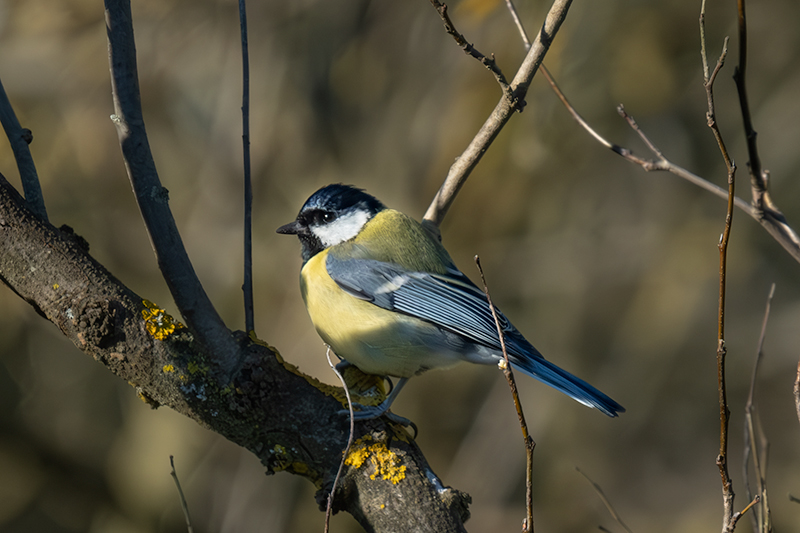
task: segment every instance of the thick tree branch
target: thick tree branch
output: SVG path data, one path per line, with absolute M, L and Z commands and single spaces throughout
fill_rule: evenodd
M 456 195 L 493 141 L 517 109 L 516 102 L 524 100 L 529 86 L 536 72 L 566 16 L 572 0 L 555 0 L 543 24 L 522 64 L 510 84 L 511 91 L 515 98 L 510 99 L 504 94 L 489 117 L 466 149 L 451 167 L 447 177 L 431 203 L 423 219 L 423 225 L 438 235 L 438 228 L 454 200 Z
M 344 399 L 342 389 L 321 384 L 284 362 L 276 350 L 239 332 L 232 334 L 241 364 L 228 385 L 220 386 L 215 378 L 211 362 L 189 331 L 180 328 L 158 340 L 147 331 L 142 298 L 123 285 L 88 254 L 86 242 L 66 229 L 58 229 L 34 215 L 14 188 L 0 175 L 0 280 L 56 326 L 81 350 L 133 385 L 140 398 L 154 407 L 166 405 L 256 454 L 270 473 L 283 470 L 303 476 L 317 485 L 319 503 L 325 500 L 347 438 L 348 420 L 340 415 Z M 367 461 L 350 463 L 336 493 L 333 509 L 351 512 L 367 531 L 463 531 L 469 496 L 441 485 L 419 449 L 404 429 L 382 419 L 355 424 L 356 443 L 369 443 L 373 451 L 358 450 Z
M 168 204 L 168 192 L 160 182 L 147 138 L 141 106 L 131 12 L 129 0 L 105 0 L 106 20 L 115 115 L 111 117 L 117 129 L 128 175 L 162 273 L 176 304 L 187 324 L 206 353 L 219 368 L 218 379 L 223 386 L 237 364 L 235 342 L 204 290 L 189 259 Z

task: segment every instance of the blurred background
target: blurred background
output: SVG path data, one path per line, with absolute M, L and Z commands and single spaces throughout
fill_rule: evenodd
M 605 391 L 629 411 L 613 421 L 523 376 L 518 379 L 535 447 L 535 516 L 537 531 L 620 530 L 576 466 L 598 483 L 633 531 L 715 531 L 721 523 L 716 365 L 718 240 L 723 228 L 725 202 L 667 173 L 646 173 L 603 148 L 575 124 L 538 74 L 523 113 L 513 117 L 465 186 L 442 227 L 444 242 L 464 272 L 476 279 L 472 256 L 480 254 L 495 302 L 546 356 Z M 291 219 L 311 192 L 331 182 L 353 183 L 419 220 L 449 169 L 501 96 L 492 75 L 457 47 L 428 2 L 266 0 L 249 2 L 256 330 L 302 370 L 332 384 L 335 380 L 298 294 L 299 243 L 273 231 Z M 168 463 L 173 454 L 197 532 L 321 531 L 311 483 L 285 473 L 267 477 L 256 457 L 165 408 L 153 411 L 137 398 L 133 389 L 80 352 L 8 289 L 0 289 L 0 532 L 185 532 Z M 0 0 L 0 76 L 23 126 L 33 130 L 32 146 L 52 223 L 70 225 L 91 244 L 91 253 L 134 291 L 174 312 L 129 188 L 113 123 L 103 9 L 95 0 Z M 195 268 L 229 327 L 243 329 L 242 280 L 241 90 L 238 16 L 236 0 L 136 0 L 133 8 L 144 113 L 156 162 Z M 650 154 L 614 110 L 621 102 L 672 161 L 723 186 L 725 169 L 706 121 L 699 48 L 698 1 L 575 2 L 546 62 L 578 110 L 604 135 L 646 157 Z M 747 504 L 742 475 L 743 413 L 769 287 L 777 286 L 756 393 L 763 427 L 770 444 L 768 482 L 775 530 L 791 530 L 800 517 L 800 508 L 786 494 L 800 495 L 800 430 L 791 393 L 800 350 L 800 266 L 752 220 L 737 210 L 729 251 L 727 327 L 731 471 L 739 509 Z M 519 428 L 503 376 L 491 367 L 466 366 L 413 379 L 393 409 L 419 424 L 419 444 L 444 482 L 474 496 L 469 531 L 515 531 L 524 516 L 524 454 Z M 800 103 L 800 4 L 792 0 L 769 0 L 749 7 L 749 93 L 764 167 L 771 171 L 772 195 L 795 229 L 800 229 Z M 744 143 L 732 75 L 736 55 L 735 2 L 711 3 L 707 15 L 708 54 L 715 59 L 727 34 L 733 51 L 716 84 L 719 126 L 739 167 L 737 193 L 750 200 Z M 525 52 L 502 0 L 454 0 L 450 5 L 453 22 L 481 52 L 494 55 L 510 79 Z M 549 4 L 520 0 L 518 7 L 530 34 L 535 33 Z M 0 172 L 19 185 L 14 158 L 5 140 L 0 143 Z M 360 531 L 350 516 L 337 515 L 332 531 Z M 751 530 L 746 516 L 737 530 Z

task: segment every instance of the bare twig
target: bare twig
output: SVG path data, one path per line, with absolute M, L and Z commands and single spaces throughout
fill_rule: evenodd
M 610 501 L 606 496 L 600 485 L 595 482 L 584 472 L 577 466 L 576 469 L 591 485 L 615 521 L 628 533 L 632 533 L 631 529 L 624 523 L 619 515 L 614 508 Z
M 330 346 L 326 345 L 326 357 L 330 366 L 342 384 L 347 399 L 350 421 L 350 427 L 348 441 L 342 455 L 342 458 L 340 463 L 330 491 L 327 500 L 324 532 L 328 533 L 334 495 L 339 480 L 346 460 L 353 442 L 354 428 L 354 415 L 351 398 L 348 387 L 343 377 L 331 360 L 330 354 L 331 350 Z
M 759 504 L 751 515 L 754 532 L 764 533 L 771 531 L 771 518 L 768 502 L 766 482 L 766 464 L 768 453 L 768 442 L 761 426 L 755 401 L 755 391 L 759 366 L 763 356 L 763 348 L 772 300 L 775 292 L 775 285 L 773 282 L 768 297 L 751 378 L 750 388 L 745 409 L 745 437 L 744 460 L 743 464 L 745 485 L 748 498 L 754 501 L 758 499 Z M 756 478 L 757 493 L 755 499 L 750 489 L 749 476 L 749 464 L 751 457 Z
M 739 519 L 751 509 L 755 505 L 759 502 L 759 496 L 757 495 L 743 510 L 734 514 L 731 520 L 731 525 L 729 531 L 733 531 L 734 530 Z
M 747 41 L 747 34 L 745 0 L 738 0 L 739 63 L 734 73 L 734 77 L 739 98 L 749 157 L 748 165 L 751 181 L 752 203 L 755 216 L 762 224 L 784 248 L 791 252 L 791 248 L 800 249 L 800 239 L 788 224 L 785 217 L 772 200 L 769 190 L 769 172 L 762 167 L 757 145 L 757 134 L 753 127 L 746 87 Z M 800 262 L 800 254 L 794 253 L 795 258 Z
M 772 201 L 768 188 L 769 184 L 769 172 L 762 167 L 757 145 L 757 134 L 753 127 L 746 87 L 747 41 L 747 33 L 745 0 L 737 0 L 739 47 L 739 63 L 734 72 L 734 79 L 737 88 L 749 158 L 748 165 L 751 184 L 752 204 L 755 211 L 760 220 L 768 221 L 767 229 L 786 249 L 788 242 L 793 242 L 796 247 L 800 247 L 800 240 L 788 224 L 783 214 Z M 788 241 L 786 245 L 781 239 Z
M 191 523 L 187 502 L 174 466 L 174 457 L 170 454 L 171 475 L 176 485 L 179 495 L 181 505 L 184 516 L 186 523 L 188 533 L 193 533 L 193 529 Z
M 446 4 L 441 3 L 437 0 L 431 0 L 431 3 L 439 14 L 444 24 L 446 32 L 453 37 L 456 42 L 466 54 L 471 56 L 483 64 L 495 77 L 505 96 L 521 111 L 524 106 L 524 101 L 518 101 L 514 93 L 511 89 L 505 76 L 497 64 L 493 54 L 490 59 L 480 52 L 470 43 L 466 39 L 461 33 L 457 31 L 448 13 L 448 9 Z
M 242 99 L 242 129 L 244 184 L 244 262 L 243 291 L 245 318 L 245 330 L 249 332 L 254 331 L 254 315 L 252 269 L 252 207 L 253 197 L 252 192 L 251 169 L 249 125 L 249 59 L 246 10 L 246 0 L 239 0 L 240 28 L 241 35 L 243 92 Z
M 796 410 L 798 418 L 798 421 L 800 421 L 800 360 L 798 364 L 796 376 L 794 385 L 793 390 Z
M 517 412 L 523 436 L 526 452 L 526 509 L 527 515 L 524 523 L 523 532 L 530 533 L 534 532 L 533 511 L 533 483 L 532 479 L 533 465 L 533 453 L 536 443 L 529 434 L 528 429 L 515 380 L 508 358 L 503 331 L 498 318 L 496 309 L 493 305 L 479 257 L 476 255 L 474 259 L 478 268 L 489 307 L 495 322 L 501 346 L 503 357 L 500 366 L 509 385 Z
M 739 47 L 739 63 L 734 72 L 734 79 L 738 93 L 749 159 L 748 164 L 750 175 L 754 206 L 761 211 L 772 207 L 768 191 L 768 174 L 762 168 L 757 146 L 757 133 L 753 127 L 746 87 L 747 45 L 747 34 L 745 0 L 737 0 Z
M 500 131 L 518 108 L 504 95 L 467 148 L 450 168 L 446 179 L 434 198 L 423 219 L 423 224 L 434 233 L 438 234 L 438 227 L 452 204 L 457 193 Z M 512 91 L 518 101 L 522 101 L 535 74 L 561 25 L 565 19 L 572 0 L 555 0 L 543 25 L 510 85 Z
M 127 171 L 162 274 L 186 323 L 206 353 L 221 369 L 217 379 L 222 383 L 226 382 L 237 362 L 237 349 L 230 331 L 225 326 L 202 286 L 189 259 L 168 204 L 168 191 L 161 184 L 149 146 L 141 108 L 132 20 L 129 0 L 105 0 L 105 10 L 113 97 L 115 113 L 112 118 L 117 130 Z
M 724 334 L 727 260 L 727 249 L 730 236 L 733 215 L 736 165 L 730 157 L 716 121 L 713 93 L 713 85 L 717 75 L 723 65 L 727 52 L 727 37 L 724 42 L 721 54 L 712 73 L 709 73 L 706 51 L 704 20 L 705 0 L 702 1 L 700 17 L 701 51 L 704 82 L 707 98 L 707 122 L 716 139 L 727 169 L 728 201 L 724 230 L 718 245 L 720 258 L 719 275 L 718 339 L 717 356 L 718 386 L 720 418 L 720 450 L 716 461 L 721 477 L 723 501 L 723 533 L 732 532 L 735 527 L 733 504 L 735 495 L 727 464 L 728 433 L 730 413 L 727 402 L 725 371 L 725 362 L 727 351 Z
M 617 109 L 619 113 L 642 139 L 656 157 L 655 159 L 646 159 L 635 156 L 631 150 L 609 141 L 592 128 L 570 103 L 546 67 L 542 63 L 541 72 L 574 120 L 602 145 L 629 161 L 640 166 L 647 171 L 667 171 L 723 199 L 727 199 L 728 191 L 720 187 L 676 164 L 666 158 L 663 154 L 638 126 L 632 116 L 628 115 L 621 104 Z M 761 210 L 740 197 L 734 197 L 735 205 L 759 223 L 796 261 L 800 262 L 800 238 L 774 206 L 770 209 Z
M 519 32 L 522 40 L 525 46 L 526 51 L 530 49 L 531 43 L 514 4 L 512 0 L 506 0 L 506 5 Z
M 0 119 L 13 152 L 17 165 L 25 199 L 31 211 L 44 220 L 48 220 L 41 188 L 37 172 L 29 147 L 33 137 L 31 131 L 21 126 L 0 80 Z

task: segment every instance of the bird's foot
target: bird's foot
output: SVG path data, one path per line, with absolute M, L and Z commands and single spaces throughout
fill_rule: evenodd
M 377 406 L 365 406 L 357 403 L 353 403 L 353 418 L 357 421 L 371 420 L 379 418 L 383 416 L 394 422 L 398 423 L 406 427 L 414 424 L 408 419 L 395 414 L 389 411 L 389 406 L 387 405 L 381 404 Z M 350 412 L 349 410 L 342 410 L 338 413 L 345 416 L 349 416 Z

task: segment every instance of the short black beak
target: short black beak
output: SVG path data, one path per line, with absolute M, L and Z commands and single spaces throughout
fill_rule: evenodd
M 276 232 L 280 234 L 297 235 L 305 232 L 305 228 L 296 220 L 277 228 Z

